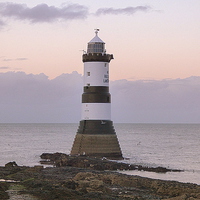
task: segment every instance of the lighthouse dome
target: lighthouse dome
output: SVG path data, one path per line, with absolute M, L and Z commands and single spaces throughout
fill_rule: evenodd
M 98 33 L 99 29 L 96 29 L 95 34 L 96 34 L 94 38 L 88 43 L 87 53 L 101 53 L 101 54 L 105 53 L 105 43 L 98 37 Z

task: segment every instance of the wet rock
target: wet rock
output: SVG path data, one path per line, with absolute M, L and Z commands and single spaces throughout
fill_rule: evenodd
M 162 167 L 147 167 L 139 165 L 128 164 L 126 163 L 108 160 L 105 158 L 102 159 L 85 156 L 71 156 L 66 154 L 60 153 L 51 154 L 49 153 L 45 153 L 41 155 L 42 160 L 41 163 L 44 164 L 52 164 L 56 166 L 57 167 L 69 166 L 73 167 L 84 168 L 90 169 L 103 171 L 104 170 L 112 170 L 110 171 L 117 170 L 131 170 L 148 171 L 160 173 L 165 173 L 171 171 L 175 172 L 179 172 L 182 170 L 177 170 L 169 169 Z
M 8 168 L 17 167 L 18 166 L 16 162 L 14 161 L 12 162 L 10 162 L 4 165 L 6 166 L 4 167 Z
M 136 200 L 152 199 L 159 200 L 163 199 L 168 200 L 194 200 L 200 199 L 200 186 L 195 184 L 180 183 L 175 181 L 166 181 L 147 178 L 136 176 L 131 176 L 112 171 L 119 169 L 122 170 L 127 169 L 150 170 L 163 173 L 166 170 L 162 168 L 150 168 L 113 161 L 105 159 L 100 159 L 83 156 L 70 156 L 65 154 L 58 153 L 54 154 L 44 154 L 40 157 L 45 161 L 50 161 L 55 165 L 51 167 L 36 166 L 31 167 L 12 165 L 13 166 L 8 165 L 4 167 L 0 167 L 0 179 L 9 179 L 17 181 L 10 183 L 24 189 L 20 192 L 23 194 L 29 194 L 34 196 L 38 199 L 59 200 L 63 200 L 67 199 L 74 200 L 87 200 L 91 199 L 106 200 Z M 7 199 L 6 195 L 7 185 L 3 186 L 0 181 L 0 199 Z
M 9 184 L 5 182 L 0 182 L 0 199 L 3 200 L 9 199 L 9 197 L 6 191 L 8 190 Z
M 173 181 L 167 181 L 157 180 L 135 176 L 123 175 L 116 173 L 95 173 L 91 172 L 87 173 L 82 173 L 82 172 L 75 175 L 74 179 L 79 185 L 83 184 L 85 188 L 96 189 L 96 191 L 105 192 L 114 187 L 118 188 L 114 191 L 120 192 L 117 194 L 124 198 L 129 196 L 129 197 L 134 199 L 136 196 L 142 198 L 147 197 L 144 199 L 165 199 L 178 200 L 185 199 L 190 200 L 195 199 L 199 199 L 200 186 L 195 184 L 181 183 Z M 103 187 L 97 187 L 103 182 Z
M 127 175 L 115 172 L 81 168 L 65 166 L 66 167 L 49 167 L 45 168 L 37 166 L 33 167 L 22 167 L 18 166 L 18 171 L 13 170 L 13 168 L 0 167 L 0 174 L 6 170 L 8 174 L 3 177 L 8 179 L 12 178 L 18 182 L 11 183 L 23 188 L 22 194 L 26 194 L 27 193 L 35 196 L 39 199 L 58 200 L 63 200 L 68 199 L 73 200 L 81 199 L 86 200 L 93 199 L 104 200 L 109 199 L 114 200 L 141 199 L 165 199 L 178 200 L 186 197 L 187 200 L 198 199 L 200 196 L 200 185 L 180 183 L 173 181 L 169 181 L 155 180 L 153 179 Z M 5 194 L 6 188 L 3 190 Z

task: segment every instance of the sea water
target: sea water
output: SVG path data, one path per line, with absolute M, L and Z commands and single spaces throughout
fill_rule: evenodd
M 138 164 L 145 166 L 155 167 L 160 166 L 175 169 L 180 169 L 185 171 L 183 172 L 177 172 L 159 173 L 139 171 L 127 171 L 122 173 L 166 180 L 173 180 L 200 184 L 200 124 L 116 124 L 114 125 L 124 158 L 126 158 L 123 162 Z M 79 124 L 0 124 L 0 166 L 4 166 L 7 162 L 14 161 L 19 165 L 26 165 L 30 166 L 39 165 L 40 158 L 39 156 L 43 153 L 51 153 L 60 152 L 69 154 L 71 149 L 78 125 Z

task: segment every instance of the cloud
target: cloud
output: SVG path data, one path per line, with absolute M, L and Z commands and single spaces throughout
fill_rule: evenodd
M 15 60 L 21 61 L 28 60 L 27 58 L 16 58 Z
M 3 59 L 4 62 L 8 62 L 13 61 L 13 59 Z
M 152 7 L 146 6 L 139 6 L 135 7 L 129 7 L 116 9 L 114 8 L 101 8 L 97 10 L 95 14 L 99 16 L 100 15 L 108 15 L 106 14 L 115 15 L 124 14 L 128 15 L 132 15 L 137 12 L 139 11 L 146 12 L 152 9 L 150 8 Z
M 200 123 L 200 106 L 199 102 L 200 96 L 200 77 L 192 77 L 184 79 L 178 79 L 154 81 L 131 81 L 123 80 L 115 81 L 111 83 L 112 98 L 113 102 L 112 106 L 113 108 L 112 112 L 114 121 L 119 122 L 154 123 Z
M 0 68 L 1 69 L 11 69 L 9 67 L 5 66 L 1 67 Z
M 5 21 L 0 20 L 0 31 L 6 24 L 3 22 Z
M 58 20 L 66 20 L 83 19 L 87 17 L 88 15 L 88 8 L 84 6 L 77 4 L 72 4 L 65 6 L 64 5 L 60 8 L 53 6 L 49 6 L 46 4 L 39 4 L 32 8 L 29 8 L 26 4 L 22 4 L 6 2 L 4 3 L 0 3 L 0 14 L 2 17 L 18 19 L 19 20 L 27 20 L 33 23 L 46 22 L 50 22 Z
M 69 123 L 71 122 L 78 123 L 81 115 L 81 97 L 83 89 L 82 86 L 82 76 L 76 72 L 69 74 L 63 74 L 51 80 L 44 74 L 35 75 L 22 72 L 8 72 L 6 73 L 0 73 L 0 92 L 1 96 L 0 101 L 0 123 L 9 123 L 13 122 L 20 123 L 49 123 Z M 200 77 L 190 77 L 185 79 L 160 80 L 158 81 L 154 80 L 150 81 L 143 80 L 133 81 L 121 80 L 111 81 L 110 86 L 110 90 L 112 102 L 112 119 L 115 123 L 119 122 L 138 123 L 200 123 L 200 106 L 199 102 L 200 96 Z
M 8 58 L 10 59 L 3 59 L 4 62 L 17 61 L 24 61 L 29 59 L 27 58 L 20 58 L 12 59 Z
M 47 76 L 44 74 L 35 75 L 31 74 L 26 74 L 23 72 L 8 72 L 6 73 L 0 73 L 0 91 L 1 95 L 0 102 L 0 123 L 9 122 L 14 122 L 18 123 L 29 122 L 41 123 L 50 122 L 59 122 L 63 123 L 68 122 L 77 122 L 80 118 L 81 104 L 82 80 L 82 76 L 76 72 L 69 74 L 63 74 L 52 80 L 49 80 Z
M 61 20 L 68 21 L 87 18 L 91 13 L 89 13 L 89 8 L 85 6 L 77 4 L 62 4 L 61 7 L 51 6 L 48 5 L 43 3 L 44 4 L 39 4 L 34 7 L 29 7 L 25 4 L 14 3 L 10 2 L 2 2 L 4 3 L 0 3 L 0 16 L 4 19 L 14 19 L 22 21 L 26 20 L 32 23 L 40 23 L 44 22 L 48 23 Z M 117 15 L 122 14 L 132 15 L 137 12 L 146 12 L 152 9 L 148 6 L 138 6 L 136 7 L 117 8 L 100 8 L 96 11 L 95 15 L 98 16 L 102 15 L 111 14 Z M 1 29 L 6 25 L 4 21 L 0 20 L 0 29 Z

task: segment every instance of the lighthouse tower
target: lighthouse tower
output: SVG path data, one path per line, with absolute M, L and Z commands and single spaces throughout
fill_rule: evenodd
M 114 55 L 110 54 L 107 54 L 105 48 L 105 43 L 98 37 L 98 33 L 99 29 L 96 29 L 95 36 L 88 44 L 87 51 L 88 52 L 84 53 L 82 58 L 84 65 L 84 85 L 82 97 L 82 114 L 81 119 L 77 133 L 71 151 L 71 155 L 83 155 L 99 157 L 104 157 L 116 159 L 122 159 L 122 154 L 116 134 L 111 119 L 111 96 L 109 92 L 109 64 Z

